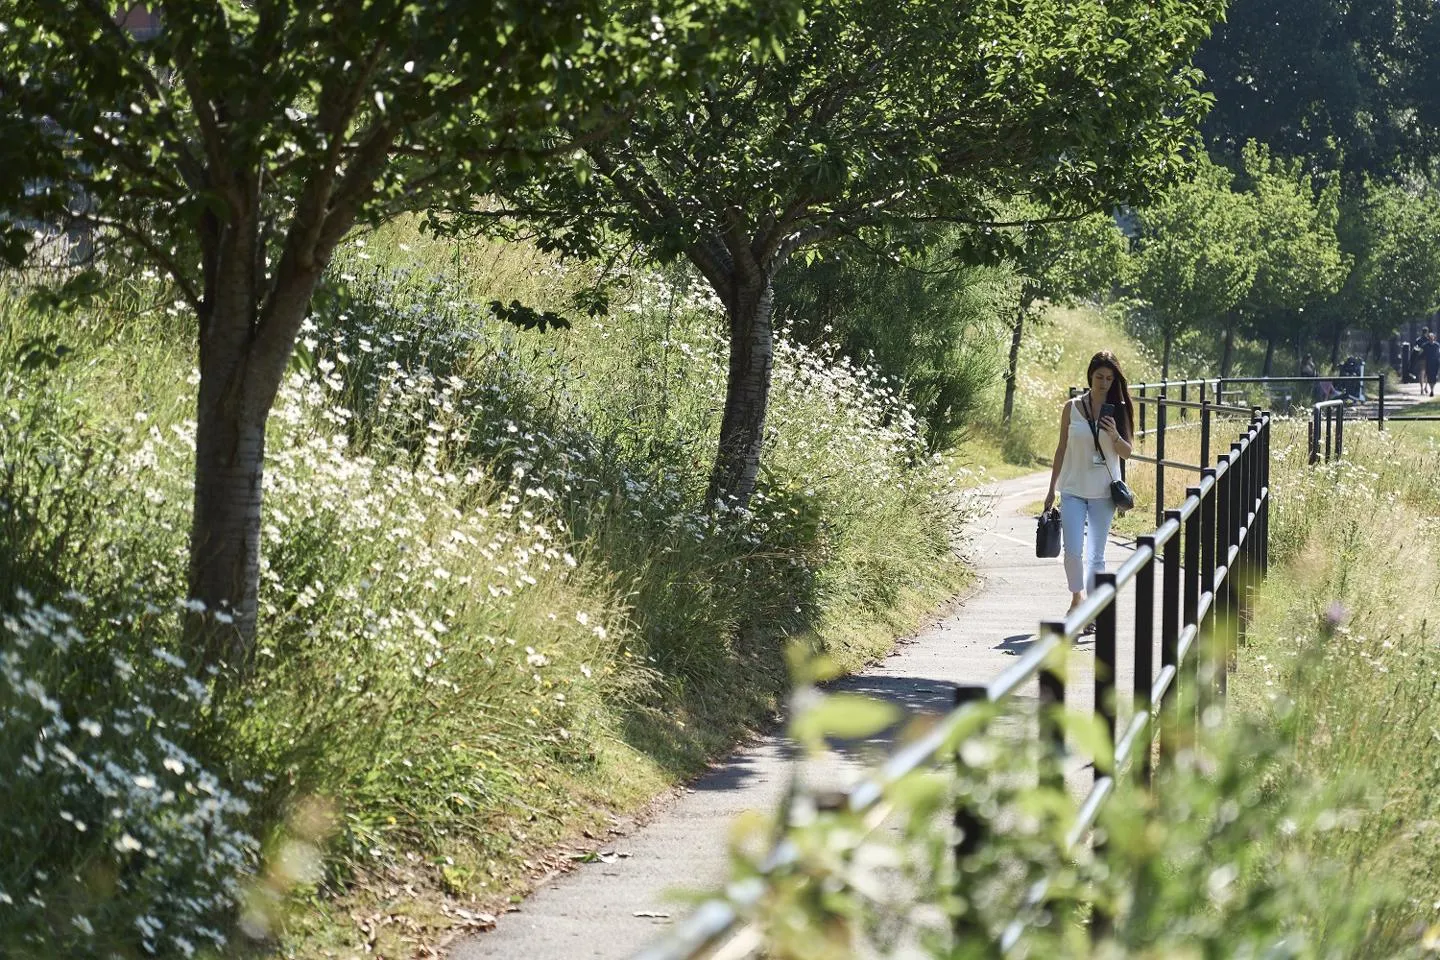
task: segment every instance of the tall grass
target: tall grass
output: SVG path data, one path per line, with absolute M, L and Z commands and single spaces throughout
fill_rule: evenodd
M 1346 462 L 1312 468 L 1304 465 L 1303 424 L 1293 425 L 1278 478 L 1276 549 L 1291 561 L 1274 576 L 1260 606 L 1251 645 L 1242 652 L 1236 687 L 1248 693 L 1248 709 L 1265 718 L 1276 700 L 1292 702 L 1296 765 L 1320 781 L 1351 783 L 1360 797 L 1343 827 L 1312 837 L 1307 851 L 1343 866 L 1351 889 L 1398 887 L 1405 895 L 1375 911 L 1367 941 L 1367 956 L 1398 955 L 1424 937 L 1435 948 L 1440 920 L 1440 735 L 1440 651 L 1433 626 L 1440 620 L 1440 551 L 1430 531 L 1440 513 L 1440 448 L 1433 439 L 1356 424 L 1346 433 Z M 1329 921 L 1319 903 L 1306 919 L 1322 935 Z
M 0 799 L 0 812 L 28 856 L 7 859 L 0 892 L 26 910 L 0 918 L 0 944 L 23 955 L 181 952 L 194 924 L 223 936 L 282 941 L 289 952 L 361 947 L 362 932 L 322 918 L 373 887 L 424 890 L 400 907 L 418 928 L 446 923 L 433 906 L 446 894 L 492 904 L 527 883 L 525 857 L 690 773 L 773 710 L 786 681 L 783 647 L 795 638 L 852 669 L 875 655 L 957 585 L 962 571 L 950 553 L 958 508 L 950 476 L 926 454 L 919 424 L 895 388 L 868 369 L 781 338 L 764 481 L 749 507 L 712 514 L 701 507 L 724 381 L 721 313 L 681 276 L 637 274 L 610 318 L 579 320 L 569 333 L 524 332 L 492 319 L 485 304 L 511 295 L 554 308 L 593 276 L 565 271 L 521 247 L 442 245 L 401 227 L 349 248 L 328 277 L 271 417 L 260 595 L 263 627 L 249 678 L 209 699 L 210 677 L 186 669 L 178 639 L 193 453 L 191 324 L 153 280 L 125 281 L 92 308 L 64 315 L 37 313 L 10 296 L 0 341 L 0 472 L 7 508 L 0 524 L 7 695 L 6 764 L 44 737 L 83 738 L 82 713 L 110 731 L 136 711 L 165 738 L 133 757 L 133 782 L 183 800 L 177 764 L 204 795 L 210 827 L 178 805 L 204 842 L 147 813 L 134 789 L 117 799 L 103 778 L 65 767 L 88 806 L 62 801 L 44 785 Z M 147 907 L 158 889 L 197 905 L 191 914 Z M 67 346 L 48 363 L 15 362 L 40 341 Z M 84 923 L 54 907 L 85 902 Z M 107 830 L 70 827 L 61 810 Z M 147 862 L 144 885 L 129 885 L 130 871 Z M 85 639 L 65 645 L 67 619 Z
M 1086 367 L 1092 355 L 1101 350 L 1114 351 L 1128 379 L 1137 383 L 1152 377 L 1159 367 L 1145 345 L 1132 339 L 1123 327 L 1117 308 L 1047 308 L 1039 321 L 1027 324 L 1018 368 L 1015 412 L 1009 425 L 1002 422 L 1004 382 L 995 379 L 984 394 L 965 438 L 952 455 L 958 464 L 983 468 L 987 473 L 1002 475 L 1048 466 L 1058 438 L 1060 411 L 1073 386 L 1084 386 Z M 1008 342 L 993 345 L 998 357 L 1008 348 Z
M 1282 421 L 1275 426 L 1273 577 L 1261 590 L 1224 712 L 1181 703 L 1181 748 L 1156 769 L 1153 794 L 1121 777 L 1091 834 L 1068 854 L 1061 846 L 1079 811 L 1071 790 L 1036 783 L 1036 738 L 1001 726 L 993 736 L 968 735 L 954 747 L 962 763 L 909 776 L 889 788 L 890 822 L 884 831 L 847 812 L 801 818 L 788 832 L 797 855 L 777 869 L 766 866 L 766 896 L 749 909 L 764 935 L 767 955 L 788 959 L 877 955 L 985 957 L 1014 919 L 1024 922 L 1014 953 L 1050 957 L 1430 957 L 1440 948 L 1440 653 L 1431 624 L 1440 613 L 1440 564 L 1426 526 L 1440 516 L 1440 443 L 1360 428 L 1353 432 L 1346 463 L 1311 468 L 1306 462 L 1304 421 Z M 953 833 L 940 828 L 960 802 L 988 824 L 983 843 L 956 862 Z M 774 833 L 758 827 L 736 856 L 740 876 L 754 875 Z M 812 738 L 855 720 L 823 704 L 801 723 Z M 1089 718 L 1070 715 L 1073 740 L 1093 745 L 1098 773 L 1109 763 Z M 1023 905 L 1043 878 L 1043 900 L 1037 908 Z

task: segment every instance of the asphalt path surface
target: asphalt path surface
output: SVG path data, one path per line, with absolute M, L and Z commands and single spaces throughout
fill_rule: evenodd
M 728 844 L 734 819 L 744 811 L 775 811 L 798 762 L 795 746 L 779 730 L 742 747 L 691 784 L 634 831 L 601 847 L 598 860 L 546 881 L 514 911 L 501 916 L 493 930 L 457 943 L 450 951 L 451 960 L 617 960 L 628 957 L 685 915 L 689 906 L 675 894 L 716 891 L 729 876 Z M 898 643 L 892 655 L 858 675 L 834 683 L 831 688 L 859 692 L 897 703 L 908 715 L 939 714 L 952 708 L 955 684 L 984 683 L 998 674 L 1032 643 L 1039 620 L 1062 617 L 1070 600 L 1059 560 L 1035 559 L 1033 505 L 1044 497 L 1049 470 L 992 485 L 983 492 L 989 507 L 970 529 L 964 551 L 980 577 L 976 591 L 929 628 Z M 885 747 L 885 738 L 848 745 L 820 760 L 804 760 L 806 783 L 821 788 L 842 788 L 858 779 Z M 1066 703 L 1079 711 L 1092 708 L 1093 654 L 1088 638 L 1082 638 L 1070 660 L 1071 693 Z M 1129 691 L 1133 639 L 1125 591 L 1120 610 L 1118 690 Z M 1128 554 L 1126 545 L 1113 540 L 1107 552 L 1108 567 L 1114 571 Z M 1129 699 L 1121 693 L 1122 723 Z M 1021 699 L 1035 696 L 1034 683 Z

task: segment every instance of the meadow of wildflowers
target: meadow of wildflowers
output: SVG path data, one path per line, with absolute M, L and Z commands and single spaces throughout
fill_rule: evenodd
M 271 421 L 267 456 L 260 641 L 243 676 L 191 670 L 178 636 L 187 547 L 195 379 L 187 316 L 150 277 L 118 278 L 99 302 L 63 313 L 44 312 L 11 289 L 0 328 L 0 625 L 3 769 L 16 771 L 0 802 L 0 952 L 18 956 L 184 955 L 243 938 L 303 945 L 305 937 L 362 937 L 358 932 L 316 931 L 294 894 L 329 903 L 384 881 L 491 902 L 525 883 L 534 852 L 658 791 L 770 714 L 785 683 L 784 644 L 796 637 L 850 668 L 877 654 L 960 582 L 952 542 L 964 505 L 898 388 L 862 366 L 781 338 L 763 486 L 749 505 L 702 508 L 726 369 L 717 308 L 680 274 L 637 271 L 625 281 L 609 317 L 580 318 L 568 333 L 522 331 L 494 319 L 484 304 L 512 290 L 542 306 L 588 280 L 515 246 L 450 247 L 403 233 L 355 244 L 337 262 L 308 323 Z

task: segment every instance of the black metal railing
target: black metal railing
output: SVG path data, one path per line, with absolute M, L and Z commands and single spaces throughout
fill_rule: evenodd
M 1312 407 L 1308 430 L 1308 463 L 1313 465 L 1322 461 L 1322 431 L 1323 435 L 1323 462 L 1327 463 L 1334 459 L 1343 459 L 1344 430 L 1346 419 L 1346 400 L 1336 399 L 1317 403 Z M 1383 418 L 1380 423 L 1383 430 Z
M 1174 759 L 1185 727 L 1199 724 L 1204 708 L 1226 695 L 1228 672 L 1249 620 L 1252 589 L 1269 571 L 1271 414 L 1255 411 L 1240 436 L 1206 468 L 1178 507 L 1164 510 L 1162 521 L 1151 534 L 1138 538 L 1135 552 L 1113 573 L 1097 574 L 1095 590 L 1063 620 L 1042 621 L 1036 640 L 1008 669 L 986 684 L 958 686 L 955 709 L 919 739 L 899 749 L 876 771 L 843 796 L 839 806 L 874 827 L 885 819 L 887 787 L 914 771 L 943 762 L 962 763 L 954 746 L 981 731 L 991 710 L 984 705 L 1006 703 L 1033 681 L 1037 683 L 1041 708 L 1037 728 L 1043 776 L 1058 777 L 1065 744 L 1061 721 L 1070 691 L 1065 666 L 1074 640 L 1093 623 L 1095 630 L 1094 709 L 1108 731 L 1114 765 L 1095 763 L 1094 779 L 1065 842 L 1067 850 L 1084 841 L 1121 777 L 1131 777 L 1144 788 L 1150 785 L 1157 753 L 1161 764 Z M 722 948 L 726 958 L 749 957 L 763 948 L 763 934 L 743 918 L 766 895 L 766 875 L 796 861 L 798 850 L 784 838 L 773 849 L 756 877 L 730 885 L 723 895 L 707 901 L 664 938 L 639 953 L 634 960 L 694 960 Z M 1117 725 L 1118 600 L 1122 590 L 1134 586 L 1132 712 L 1123 730 Z M 983 846 L 988 830 L 982 815 L 962 804 L 955 817 L 961 835 L 955 853 L 962 861 Z M 1045 883 L 1033 887 L 994 947 L 1001 954 L 1015 947 L 1023 936 L 1028 909 L 1045 899 Z M 989 937 L 988 930 L 961 930 L 959 936 Z M 1106 919 L 1096 910 L 1091 922 L 1101 929 Z M 1181 716 L 1181 702 L 1199 704 Z M 1208 396 L 1195 406 L 1216 408 Z
M 1382 431 L 1386 423 L 1402 419 L 1387 414 L 1386 373 L 1353 377 L 1233 377 L 1131 384 L 1131 393 L 1137 407 L 1136 447 L 1129 460 L 1155 466 L 1154 521 L 1158 527 L 1164 520 L 1166 471 L 1177 469 L 1198 474 L 1210 460 L 1211 438 L 1215 418 L 1251 417 L 1261 406 L 1241 403 L 1258 390 L 1268 401 L 1283 401 L 1287 409 L 1305 409 L 1307 405 L 1294 403 L 1292 397 L 1278 393 L 1277 388 L 1296 385 L 1339 384 L 1344 392 L 1324 394 L 1335 398 L 1320 400 L 1308 408 L 1311 422 L 1308 445 L 1311 464 L 1342 458 L 1345 421 L 1357 418 L 1345 412 L 1364 399 L 1367 386 L 1373 384 L 1375 416 L 1358 417 L 1375 422 Z M 1171 458 L 1166 444 L 1178 426 L 1200 432 L 1198 464 Z M 1072 397 L 1080 388 L 1071 388 Z

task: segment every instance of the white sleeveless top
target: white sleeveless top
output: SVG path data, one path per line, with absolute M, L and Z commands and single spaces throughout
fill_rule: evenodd
M 1099 442 L 1107 463 L 1095 463 L 1095 441 L 1086 417 L 1082 396 L 1069 401 L 1070 417 L 1066 448 L 1058 483 L 1059 492 L 1089 499 L 1110 497 L 1109 484 L 1120 475 L 1119 460 L 1112 438 L 1103 428 L 1099 430 Z

